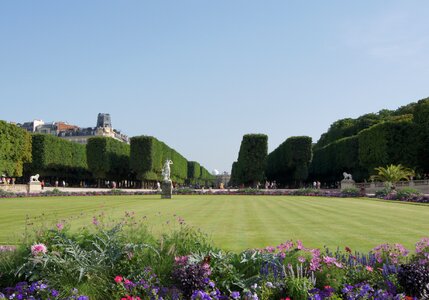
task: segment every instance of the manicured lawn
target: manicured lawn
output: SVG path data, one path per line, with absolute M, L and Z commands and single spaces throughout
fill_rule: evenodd
M 0 244 L 17 244 L 26 230 L 30 230 L 42 223 L 53 225 L 58 220 L 65 220 L 76 228 L 83 226 L 92 226 L 92 217 L 104 212 L 107 220 L 123 217 L 125 211 L 134 212 L 138 218 L 146 217 L 148 223 L 155 231 L 160 232 L 176 225 L 178 216 L 182 217 L 187 224 L 200 228 L 211 236 L 216 245 L 225 249 L 236 250 L 278 244 L 289 239 L 301 239 L 308 247 L 322 247 L 326 245 L 332 248 L 348 246 L 354 249 L 365 251 L 383 242 L 402 243 L 408 248 L 412 248 L 415 242 L 422 237 L 429 236 L 429 205 L 393 202 L 362 198 L 334 198 L 278 196 L 176 196 L 170 200 L 161 200 L 159 196 L 98 196 L 94 197 L 59 197 L 0 199 Z M 27 216 L 31 226 L 25 226 Z

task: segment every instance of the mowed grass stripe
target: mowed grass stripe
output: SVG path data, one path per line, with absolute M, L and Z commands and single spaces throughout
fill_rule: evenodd
M 167 228 L 166 221 L 177 223 L 178 216 L 182 216 L 187 224 L 199 228 L 213 238 L 215 245 L 227 249 L 237 251 L 249 248 L 275 245 L 290 239 L 300 239 L 309 247 L 321 247 L 325 244 L 331 248 L 348 246 L 358 250 L 368 250 L 382 242 L 400 242 L 411 248 L 418 239 L 424 236 L 429 236 L 429 206 L 376 200 L 376 199 L 300 197 L 274 196 L 217 196 L 213 195 L 183 196 L 175 196 L 169 200 L 161 200 L 159 196 L 151 196 L 109 196 L 0 199 L 0 244 L 10 244 L 19 242 L 18 238 L 24 229 L 26 215 L 31 216 L 31 221 L 52 223 L 64 219 L 76 226 L 91 225 L 91 217 L 104 211 L 107 219 L 117 219 L 123 216 L 125 211 L 134 211 L 139 219 L 147 215 L 147 223 L 158 233 Z

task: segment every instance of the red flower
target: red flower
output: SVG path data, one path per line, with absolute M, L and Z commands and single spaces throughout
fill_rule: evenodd
M 347 247 L 345 247 L 346 252 L 351 253 L 352 252 L 351 248 Z
M 116 283 L 121 283 L 123 279 L 123 277 L 122 277 L 118 275 L 118 276 L 115 277 L 114 280 Z

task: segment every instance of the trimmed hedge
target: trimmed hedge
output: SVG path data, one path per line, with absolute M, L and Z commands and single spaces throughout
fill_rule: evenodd
M 195 183 L 195 181 L 199 179 L 201 175 L 201 167 L 199 163 L 194 161 L 188 161 L 188 181 L 191 183 Z
M 32 154 L 33 158 L 32 163 L 26 166 L 26 171 L 33 173 L 37 173 L 43 176 L 51 176 L 82 179 L 88 175 L 88 169 L 86 153 L 86 146 L 84 145 L 68 141 L 51 135 L 43 134 L 34 134 L 32 137 Z
M 93 174 L 94 177 L 98 179 L 112 179 L 117 180 L 126 179 L 129 175 L 130 145 L 127 144 L 109 137 L 94 137 L 89 139 L 86 148 L 87 160 L 89 169 Z
M 237 163 L 237 170 L 235 176 L 230 180 L 238 184 L 254 185 L 258 182 L 261 182 L 265 180 L 265 172 L 268 147 L 268 139 L 267 135 L 261 134 L 247 134 L 243 136 L 240 148 Z
M 339 181 L 344 177 L 341 175 L 345 172 L 352 174 L 355 180 L 360 181 L 367 177 L 367 172 L 363 170 L 359 163 L 359 139 L 357 135 L 355 136 L 343 138 L 314 151 L 314 155 L 311 166 L 312 176 L 315 179 L 322 179 L 325 181 Z
M 429 173 L 429 98 L 418 101 L 416 108 L 414 112 L 414 121 L 416 125 L 418 131 L 417 136 L 418 141 L 417 150 L 417 160 L 419 163 L 418 168 L 420 172 L 425 173 Z
M 281 184 L 288 184 L 292 183 L 296 185 L 307 179 L 309 166 L 312 156 L 312 141 L 311 137 L 305 136 L 298 136 L 289 138 L 268 155 L 267 160 L 266 172 L 267 178 L 271 181 L 276 181 Z
M 3 175 L 14 177 L 18 177 L 22 176 L 24 163 L 31 162 L 32 157 L 31 148 L 31 135 L 26 131 L 13 124 L 10 124 L 4 121 L 0 121 L 0 176 Z
M 358 136 L 359 142 L 359 159 L 360 165 L 370 173 L 375 172 L 373 168 L 389 164 L 400 164 L 415 169 L 417 166 L 417 149 L 418 145 L 417 132 L 417 128 L 416 124 L 408 120 L 403 120 L 395 122 L 393 121 L 384 122 L 371 127 L 360 132 Z
M 171 179 L 176 182 L 182 183 L 187 179 L 188 173 L 188 162 L 182 155 L 162 142 L 151 136 L 139 136 L 131 138 L 130 157 L 130 168 L 136 175 L 137 179 L 144 181 L 153 181 L 162 179 L 161 173 L 165 160 L 170 159 L 174 162 L 171 166 Z
M 198 181 L 203 184 L 208 185 L 212 185 L 214 182 L 216 177 L 210 173 L 207 169 L 202 166 L 200 168 L 200 176 Z

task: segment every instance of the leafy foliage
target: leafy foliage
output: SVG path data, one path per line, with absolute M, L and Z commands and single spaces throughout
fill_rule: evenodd
M 416 140 L 416 127 L 414 123 L 408 120 L 402 121 L 396 122 L 384 122 L 374 126 L 359 133 L 359 161 L 362 167 L 366 168 L 368 171 L 372 171 L 377 166 L 388 164 L 403 164 L 409 166 L 416 166 L 417 141 Z
M 201 167 L 199 163 L 194 161 L 188 161 L 188 180 L 193 183 L 198 179 L 200 178 L 201 174 Z
M 311 167 L 313 179 L 322 178 L 324 179 L 322 180 L 335 181 L 341 180 L 343 172 L 353 174 L 354 178 L 358 180 L 361 180 L 366 177 L 367 172 L 365 172 L 359 164 L 358 151 L 359 148 L 358 143 L 359 141 L 357 136 L 352 136 L 350 137 L 342 138 L 321 148 L 315 149 Z
M 290 183 L 296 184 L 306 180 L 308 176 L 308 169 L 312 156 L 312 137 L 302 136 L 300 137 L 291 137 L 289 138 L 268 155 L 267 160 L 266 174 L 268 179 L 272 181 L 275 180 L 279 183 L 283 184 Z
M 29 133 L 13 124 L 9 124 L 4 121 L 0 121 L 0 175 L 6 174 L 7 176 L 18 177 L 22 176 L 24 163 L 31 162 L 32 157 L 31 148 L 31 137 Z
M 265 172 L 268 147 L 268 139 L 267 135 L 261 134 L 248 134 L 243 136 L 239 152 L 237 163 L 237 170 L 235 170 L 235 177 L 231 179 L 232 181 L 240 184 L 251 185 L 261 182 L 265 179 Z
M 410 180 L 411 177 L 415 175 L 414 171 L 399 164 L 400 165 L 391 165 L 384 167 L 378 167 L 374 169 L 377 171 L 377 174 L 370 177 L 374 180 L 385 182 L 389 184 L 394 184 L 399 181 L 402 180 Z
M 87 157 L 89 170 L 93 173 L 94 177 L 101 179 L 113 179 L 117 180 L 127 178 L 129 172 L 129 168 L 130 146 L 127 144 L 109 137 L 94 137 L 89 139 L 86 148 Z
M 27 172 L 37 173 L 43 176 L 73 177 L 80 178 L 87 176 L 88 167 L 86 153 L 86 146 L 59 138 L 51 135 L 43 134 L 34 134 L 32 137 L 32 152 L 33 158 L 32 163 L 26 166 Z
M 162 180 L 161 175 L 164 161 L 168 159 L 173 160 L 173 165 L 171 165 L 171 177 L 173 181 L 183 183 L 188 176 L 188 163 L 186 159 L 176 151 L 168 146 L 164 143 L 151 136 L 140 136 L 131 138 L 130 166 L 132 170 L 137 176 L 138 180 Z

